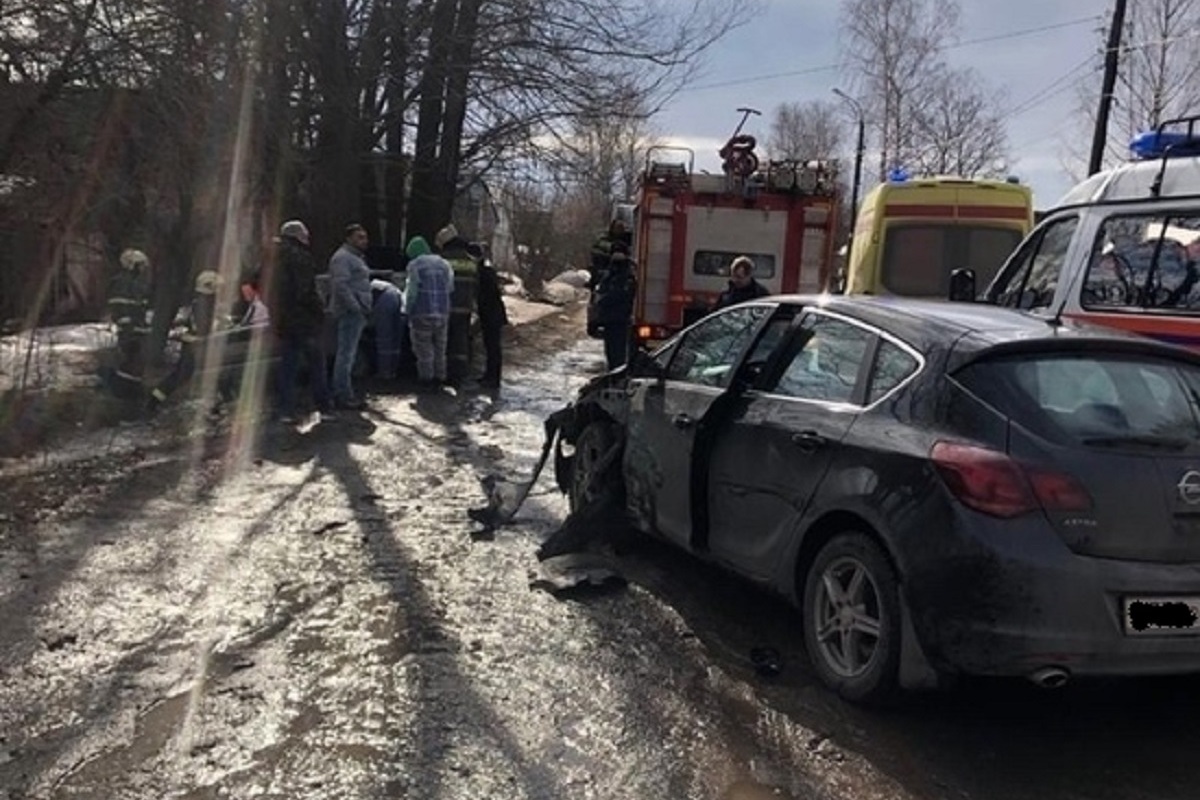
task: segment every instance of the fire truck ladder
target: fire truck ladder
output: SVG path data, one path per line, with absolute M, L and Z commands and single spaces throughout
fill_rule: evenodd
M 691 176 L 694 170 L 695 152 L 689 148 L 670 146 L 656 146 L 648 149 L 646 157 L 646 167 L 644 175 L 644 182 L 655 187 L 664 192 L 680 191 L 689 188 Z M 688 155 L 686 160 L 675 161 L 655 160 L 656 153 L 673 153 Z

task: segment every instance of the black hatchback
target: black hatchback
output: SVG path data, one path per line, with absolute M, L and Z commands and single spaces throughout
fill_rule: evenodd
M 783 594 L 801 608 L 807 650 L 817 674 L 846 698 L 869 701 L 956 675 L 1024 676 L 1047 688 L 1064 685 L 1072 676 L 1168 674 L 1200 671 L 1200 355 L 1115 332 L 993 308 L 883 298 L 779 297 L 727 309 L 698 322 L 657 351 L 592 382 L 559 416 L 558 480 L 576 508 L 615 494 L 636 526 Z

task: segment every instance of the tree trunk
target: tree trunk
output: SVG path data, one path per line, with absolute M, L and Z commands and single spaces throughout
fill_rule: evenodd
M 454 53 L 447 76 L 444 112 L 438 156 L 438 194 L 432 208 L 447 222 L 451 220 L 458 188 L 461 147 L 467 109 L 469 86 L 474 58 L 474 52 L 482 0 L 461 0 L 453 38 Z
M 407 231 L 409 235 L 421 235 L 431 240 L 439 227 L 448 221 L 441 207 L 445 204 L 441 199 L 438 146 L 444 119 L 446 87 L 455 53 L 453 37 L 456 23 L 458 0 L 437 0 L 434 7 L 430 39 L 430 53 L 419 86 L 418 126 L 412 168 L 412 185 L 409 203 Z

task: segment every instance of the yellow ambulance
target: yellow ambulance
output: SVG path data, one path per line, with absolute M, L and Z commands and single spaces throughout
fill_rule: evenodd
M 986 286 L 1001 266 L 1035 224 L 1031 189 L 1012 180 L 1000 181 L 946 177 L 910 179 L 901 171 L 893 171 L 888 181 L 874 188 L 864 199 L 857 218 L 843 285 L 845 293 L 940 298 L 947 297 L 951 273 L 960 268 L 972 268 L 980 286 Z

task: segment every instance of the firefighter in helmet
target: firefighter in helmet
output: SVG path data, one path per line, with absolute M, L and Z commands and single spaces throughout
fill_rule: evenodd
M 589 288 L 594 290 L 604 272 L 608 270 L 611 258 L 616 250 L 621 250 L 627 254 L 631 251 L 631 236 L 623 219 L 613 219 L 607 232 L 598 237 L 593 244 L 591 252 L 591 279 Z
M 150 262 L 143 250 L 127 249 L 119 257 L 120 268 L 108 286 L 107 311 L 117 331 L 117 363 L 115 369 L 116 382 L 119 387 L 140 388 L 143 381 L 145 340 L 149 332 L 148 317 L 150 306 Z
M 447 339 L 447 378 L 450 383 L 459 383 L 465 380 L 469 373 L 471 349 L 471 328 L 472 318 L 477 306 L 478 290 L 478 264 L 468 251 L 469 244 L 451 223 L 439 231 L 434 241 L 440 254 L 450 265 L 454 274 L 454 283 Z

